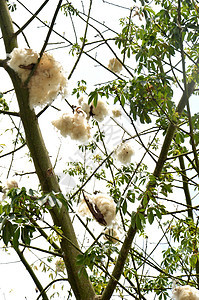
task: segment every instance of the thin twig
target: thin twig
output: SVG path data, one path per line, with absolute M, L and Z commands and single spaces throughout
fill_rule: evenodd
M 83 40 L 81 49 L 78 57 L 68 77 L 68 81 L 70 79 L 73 73 L 76 68 L 79 61 L 83 52 L 86 41 L 87 31 L 88 29 L 89 19 L 91 11 L 92 4 L 92 0 L 90 0 L 89 10 L 88 13 L 87 18 L 85 31 Z

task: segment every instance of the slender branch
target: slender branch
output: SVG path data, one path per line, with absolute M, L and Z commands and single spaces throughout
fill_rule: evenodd
M 45 6 L 49 1 L 50 0 L 46 0 L 32 16 L 17 32 L 16 31 L 14 35 L 16 36 L 20 34 L 30 23 L 34 20 L 39 13 Z
M 4 110 L 0 110 L 0 114 L 2 114 L 12 116 L 20 117 L 19 113 L 15 112 L 12 112 Z
M 19 147 L 14 150 L 0 156 L 0 158 L 2 158 L 6 156 L 11 155 L 14 153 L 12 152 L 16 152 L 23 148 L 26 144 L 25 142 L 24 144 L 23 144 Z
M 7 65 L 8 58 L 2 60 L 1 58 L 0 61 L 0 67 L 3 67 L 5 69 Z M 4 92 L 4 94 L 5 94 L 5 93 Z
M 70 200 L 74 198 L 83 188 L 90 180 L 102 165 L 110 158 L 114 151 L 113 151 L 107 156 L 106 157 L 98 166 L 93 172 L 81 186 L 81 187 L 70 196 Z
M 40 282 L 35 274 L 33 270 L 25 258 L 23 254 L 19 249 L 20 248 L 15 248 L 15 250 L 19 257 L 21 261 L 32 278 L 35 283 L 37 287 L 40 292 L 43 292 L 43 300 L 49 300 L 46 293 L 43 288 Z
M 106 157 L 107 155 L 108 157 L 108 154 L 105 143 L 103 137 L 102 133 L 100 129 L 99 123 L 97 121 L 97 125 L 100 135 L 100 139 L 102 142 L 104 149 Z M 110 160 L 107 161 L 107 162 L 110 170 L 113 182 L 114 187 L 116 187 L 114 175 L 111 164 Z
M 36 300 L 39 300 L 40 297 L 43 296 L 43 295 L 48 288 L 55 283 L 59 281 L 68 281 L 68 279 L 66 278 L 61 278 L 53 280 L 40 292 L 40 293 Z
M 26 36 L 22 30 L 22 34 L 26 43 L 28 47 L 29 49 L 30 47 L 27 37 L 26 39 Z M 21 28 L 20 27 L 17 23 L 13 21 L 13 23 L 17 28 Z
M 110 72 L 114 75 L 119 79 L 122 80 L 122 78 L 117 74 L 109 69 L 94 57 L 93 57 L 86 52 L 82 52 L 92 60 L 94 61 L 99 65 L 105 69 Z M 53 32 L 58 36 L 67 42 L 71 46 L 74 44 L 62 35 L 53 29 L 52 32 Z M 29 13 L 33 15 L 33 13 L 24 5 L 23 4 L 21 1 L 17 0 L 17 2 L 19 2 Z M 49 26 L 39 18 L 37 17 L 36 17 L 44 26 L 49 28 Z M 104 26 L 106 27 L 105 24 Z
M 88 14 L 87 18 L 85 31 L 83 40 L 81 49 L 78 57 L 68 77 L 68 81 L 70 79 L 75 69 L 76 68 L 79 61 L 83 52 L 86 41 L 86 39 L 89 21 L 91 10 L 92 4 L 92 0 L 90 0 L 90 2 Z
M 186 173 L 185 168 L 185 166 L 183 156 L 180 156 L 179 159 L 180 166 L 181 168 L 181 172 L 183 183 L 183 187 L 185 195 L 186 203 L 188 207 L 190 207 L 188 210 L 188 217 L 192 218 L 193 220 L 193 214 L 192 207 L 191 209 L 192 205 L 191 198 L 189 190 L 188 182 Z
M 43 236 L 50 245 L 59 253 L 61 253 L 61 250 L 59 246 L 54 242 L 50 240 L 48 235 L 46 233 L 37 223 L 34 219 L 30 219 L 31 222 L 35 227 L 41 235 L 42 236 Z
M 52 32 L 53 30 L 54 25 L 60 8 L 61 6 L 61 4 L 63 0 L 59 0 L 58 4 L 52 19 L 51 24 L 48 31 L 45 41 L 40 52 L 39 57 L 37 62 L 32 69 L 30 73 L 24 83 L 25 86 L 28 86 L 28 84 L 31 78 L 35 72 L 39 63 L 46 48 Z
M 26 245 L 22 243 L 19 243 L 19 245 L 25 247 L 25 248 L 29 248 L 35 250 L 46 253 L 50 255 L 56 256 L 63 257 L 63 255 L 52 251 L 46 250 L 42 248 L 39 248 L 34 246 Z

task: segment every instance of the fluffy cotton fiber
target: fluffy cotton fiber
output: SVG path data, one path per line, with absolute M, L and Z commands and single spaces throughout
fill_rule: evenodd
M 122 65 L 119 61 L 118 59 L 114 58 L 113 58 L 109 60 L 108 68 L 112 71 L 116 73 L 120 73 L 122 69 Z
M 13 179 L 10 180 L 6 182 L 6 187 L 4 187 L 2 191 L 3 191 L 2 201 L 3 200 L 6 198 L 7 194 L 8 193 L 10 189 L 14 188 L 18 188 L 18 184 L 17 181 L 16 181 Z
M 95 195 L 94 194 L 93 201 L 97 206 L 101 213 L 102 213 L 107 224 L 107 226 L 110 226 L 115 218 L 116 214 L 116 206 L 113 199 L 107 195 L 100 193 L 99 193 Z
M 13 180 L 15 179 L 10 179 L 12 180 L 7 181 L 6 186 L 7 190 L 10 190 L 12 188 L 18 188 L 18 184 L 17 181 Z
M 173 295 L 174 295 L 176 300 L 199 300 L 199 290 L 198 290 L 195 288 L 188 285 L 184 285 L 186 286 L 180 286 L 173 289 Z
M 134 155 L 134 151 L 130 144 L 126 142 L 124 143 L 123 143 L 116 149 L 115 153 L 116 159 L 117 159 L 123 164 L 125 164 L 130 163 L 132 155 Z
M 114 118 L 117 118 L 121 116 L 122 114 L 120 110 L 118 109 L 113 109 L 112 112 Z
M 76 109 L 74 113 L 75 114 L 71 114 L 65 113 L 57 120 L 52 121 L 52 123 L 60 132 L 65 138 L 68 134 L 73 140 L 79 140 L 77 141 L 83 142 L 87 141 L 90 137 L 90 127 L 87 121 L 85 113 L 81 110 L 80 109 Z
M 44 53 L 38 65 L 36 70 L 30 80 L 28 84 L 29 92 L 29 104 L 31 108 L 38 106 L 42 106 L 51 102 L 56 98 L 59 93 L 66 95 L 66 89 L 67 81 L 64 75 L 63 69 L 60 64 L 56 61 L 52 55 L 48 53 Z M 7 64 L 19 75 L 23 83 L 27 79 L 33 67 L 37 62 L 39 57 L 39 54 L 31 49 L 22 49 L 16 48 L 11 52 L 10 57 L 11 58 Z
M 110 226 L 115 218 L 116 214 L 116 206 L 113 199 L 107 195 L 99 193 L 96 195 L 89 196 L 89 200 L 92 204 L 97 206 L 103 216 L 105 221 L 106 221 L 107 226 Z M 79 214 L 83 216 L 86 216 L 91 217 L 92 215 L 84 199 L 82 201 L 79 206 L 78 211 Z
M 93 103 L 93 102 L 89 105 L 85 102 L 84 102 L 82 97 L 78 100 L 81 107 L 81 108 L 87 115 L 87 119 L 89 119 L 91 115 L 93 118 L 100 122 L 102 122 L 109 113 L 107 104 L 102 100 L 98 100 L 96 108 Z

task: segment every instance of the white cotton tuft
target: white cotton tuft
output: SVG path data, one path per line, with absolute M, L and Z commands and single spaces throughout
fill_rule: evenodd
M 83 142 L 87 141 L 90 137 L 90 127 L 87 121 L 85 113 L 81 110 L 77 109 L 76 110 L 74 114 L 69 114 L 65 113 L 57 120 L 52 121 L 52 123 L 60 132 L 65 138 L 68 134 L 73 140 L 79 140 L 77 141 Z
M 112 228 L 113 229 L 107 228 L 104 233 L 105 233 L 104 238 L 104 239 L 108 240 L 113 243 L 117 243 L 119 241 L 117 241 L 119 238 L 117 234 L 117 231 L 116 230 Z
M 12 180 L 8 180 L 6 183 L 6 185 L 2 190 L 3 194 L 2 199 L 3 200 L 7 197 L 7 193 L 8 193 L 10 189 L 14 188 L 18 188 L 18 184 L 17 181 L 14 180 L 14 179 L 10 179 Z
M 18 188 L 18 184 L 17 181 L 16 181 L 13 179 L 12 179 L 6 182 L 6 189 L 9 190 L 12 188 Z
M 98 100 L 96 108 L 93 103 L 93 101 L 89 106 L 88 103 L 84 102 L 83 97 L 80 97 L 78 100 L 79 105 L 81 105 L 81 109 L 87 114 L 87 119 L 91 118 L 89 117 L 91 116 L 99 122 L 102 122 L 109 113 L 108 109 L 108 105 L 102 100 Z
M 122 114 L 120 110 L 118 109 L 113 109 L 112 112 L 114 118 L 117 118 L 121 116 Z
M 62 68 L 60 64 L 56 61 L 52 55 L 48 53 L 44 53 L 38 65 L 36 70 L 30 80 L 28 84 L 29 92 L 29 104 L 31 108 L 38 106 L 42 106 L 52 102 L 57 96 L 60 92 L 63 96 L 67 94 L 66 93 L 67 80 L 66 79 Z M 39 57 L 39 54 L 31 49 L 23 49 L 15 48 L 10 55 L 10 60 L 8 64 L 19 76 L 24 83 L 27 78 L 33 67 L 37 62 Z
M 179 286 L 174 288 L 173 290 L 173 294 L 176 300 L 199 300 L 199 290 L 198 290 L 195 288 L 188 285 L 184 285 L 186 286 Z
M 107 195 L 99 193 L 97 195 L 93 195 L 88 197 L 88 199 L 93 208 L 93 209 L 96 213 L 97 216 L 99 210 L 101 214 L 102 214 L 107 226 L 110 226 L 115 218 L 116 216 L 116 204 L 115 204 L 113 199 Z M 92 217 L 96 219 L 101 225 L 105 225 L 106 224 L 102 224 L 98 219 L 93 216 L 84 199 L 80 202 L 80 203 L 78 207 L 78 213 L 82 216 Z M 99 218 L 100 220 L 100 216 L 98 214 Z M 97 205 L 97 210 L 96 208 Z
M 115 151 L 115 155 L 116 159 L 120 161 L 122 164 L 126 164 L 131 162 L 131 158 L 133 154 L 134 156 L 134 151 L 130 144 L 126 142 L 121 144 L 120 145 Z
M 118 59 L 114 58 L 113 58 L 109 60 L 108 68 L 112 71 L 116 73 L 120 73 L 122 69 L 122 65 L 119 61 Z
M 86 113 L 88 121 L 90 117 L 90 108 L 91 110 L 90 105 L 87 104 L 89 103 L 84 102 L 83 96 L 82 98 L 81 96 L 78 100 L 78 104 L 80 105 L 82 110 Z
M 96 204 L 96 205 L 102 214 L 107 224 L 107 226 L 110 226 L 115 218 L 116 214 L 116 204 L 115 204 L 113 199 L 109 196 L 105 194 L 99 193 L 95 195 L 93 195 L 93 203 Z
M 79 203 L 78 208 L 78 212 L 81 216 L 86 217 L 84 216 L 91 217 L 92 217 L 92 215 L 84 199 Z M 90 197 L 89 198 L 90 200 Z
M 108 117 L 109 112 L 108 111 L 108 107 L 106 103 L 102 100 L 98 100 L 97 102 L 97 106 L 95 107 L 92 102 L 91 106 L 92 104 L 92 110 L 93 116 L 96 120 L 100 122 L 104 120 L 107 115 Z

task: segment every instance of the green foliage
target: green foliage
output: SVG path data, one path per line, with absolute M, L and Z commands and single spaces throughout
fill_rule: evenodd
M 53 202 L 53 198 L 57 205 L 57 199 L 63 203 L 63 195 L 59 194 L 58 193 L 56 198 L 53 194 L 46 196 L 38 197 L 36 193 L 31 189 L 27 192 L 24 186 L 22 189 L 18 189 L 12 188 L 8 193 L 8 198 L 0 204 L 0 213 L 1 233 L 4 244 L 7 246 L 10 241 L 14 248 L 17 248 L 20 240 L 26 245 L 30 245 L 33 234 L 36 230 L 34 224 L 31 222 L 35 219 L 40 219 L 45 212 L 47 212 L 47 208 L 51 208 L 49 201 L 49 199 Z M 43 205 L 39 204 L 43 202 Z
M 3 95 L 4 94 L 0 93 L 0 108 L 3 110 L 8 111 L 9 110 L 9 106 L 8 105 L 3 97 Z
M 62 10 L 67 17 L 69 15 L 67 14 L 72 15 L 78 15 L 78 13 L 79 13 L 77 9 L 75 9 L 73 5 L 70 3 L 66 3 L 65 5 L 64 3 L 61 7 L 61 12 Z
M 80 96 L 80 93 L 84 93 L 83 94 L 86 92 L 87 86 L 86 86 L 87 84 L 85 80 L 80 80 L 82 81 L 78 81 L 77 84 L 77 88 L 74 88 L 72 92 L 72 95 L 76 94 L 77 98 L 81 97 Z

